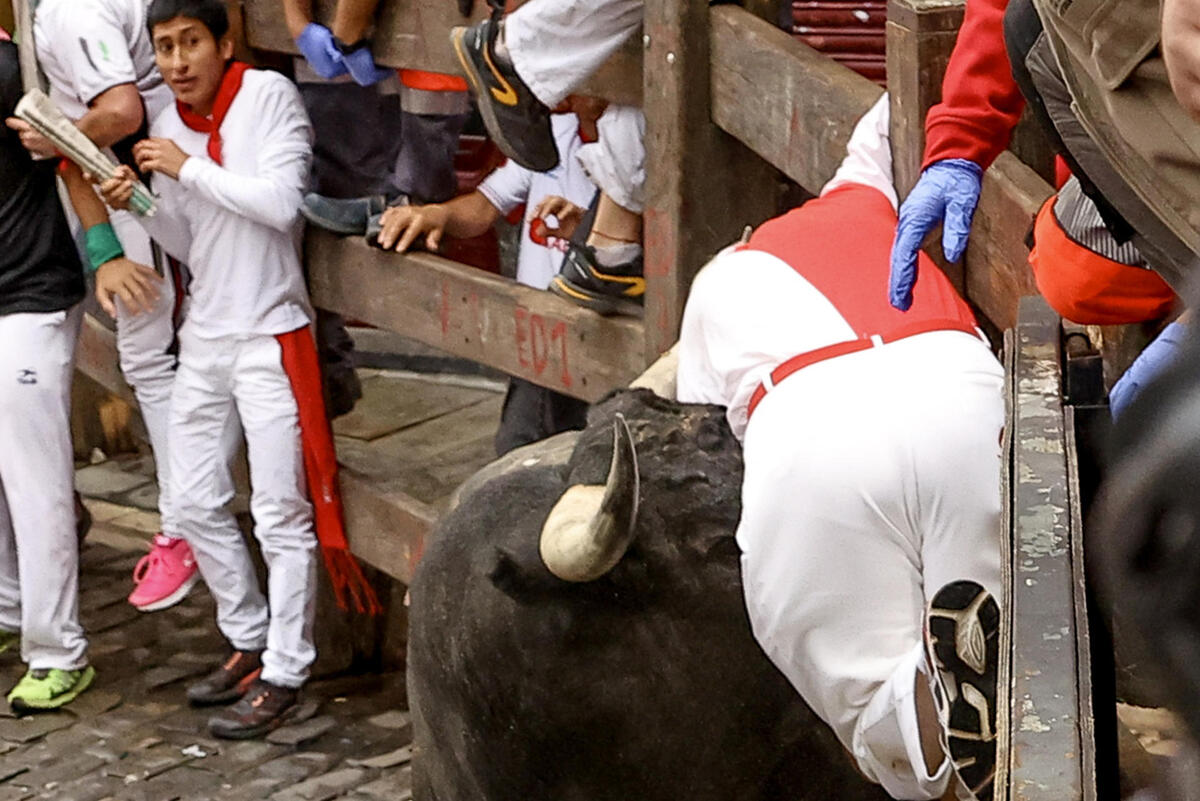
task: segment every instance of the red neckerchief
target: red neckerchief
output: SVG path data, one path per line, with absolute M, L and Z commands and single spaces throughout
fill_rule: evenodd
M 229 64 L 224 74 L 214 102 L 211 117 L 204 117 L 192 111 L 191 107 L 177 101 L 176 105 L 179 116 L 189 129 L 209 134 L 207 150 L 211 158 L 218 164 L 223 164 L 220 128 L 229 110 L 241 87 L 244 74 L 251 66 L 242 62 L 234 61 Z
M 0 27 L 0 41 L 11 41 L 11 38 L 8 32 L 2 27 Z

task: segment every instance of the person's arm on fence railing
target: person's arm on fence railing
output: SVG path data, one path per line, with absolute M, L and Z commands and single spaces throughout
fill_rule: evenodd
M 378 237 L 379 245 L 385 249 L 394 249 L 398 252 L 405 252 L 421 236 L 425 236 L 424 243 L 427 250 L 436 252 L 443 236 L 447 235 L 457 238 L 471 238 L 485 233 L 499 217 L 500 212 L 481 192 L 475 191 L 456 198 L 446 203 L 421 206 L 399 206 L 388 208 L 381 219 L 382 230 Z
M 921 178 L 900 208 L 897 235 L 892 253 L 889 298 L 893 306 L 904 311 L 909 307 L 917 274 L 917 253 L 926 236 L 940 223 L 944 224 L 943 249 L 948 261 L 958 261 L 965 250 L 981 186 L 981 175 L 1007 146 L 1025 103 L 1012 75 L 1005 42 L 1003 23 L 1007 0 L 968 0 L 962 26 L 943 81 L 942 102 L 931 108 L 926 121 L 926 141 Z

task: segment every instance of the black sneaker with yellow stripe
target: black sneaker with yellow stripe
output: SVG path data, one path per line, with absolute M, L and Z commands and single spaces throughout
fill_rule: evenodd
M 595 248 L 570 241 L 560 272 L 552 281 L 549 288 L 553 293 L 605 315 L 618 314 L 641 316 L 643 312 L 643 300 L 645 292 L 644 261 L 641 255 L 632 261 L 614 266 L 602 266 L 597 262 Z
M 497 52 L 497 41 L 503 35 L 503 18 L 497 13 L 490 18 L 468 27 L 457 27 L 451 30 L 451 41 L 477 102 L 481 115 L 491 137 L 504 154 L 525 168 L 538 172 L 547 172 L 559 164 L 559 155 L 552 131 L 549 108 L 536 97 L 517 73 L 511 61 L 505 54 Z

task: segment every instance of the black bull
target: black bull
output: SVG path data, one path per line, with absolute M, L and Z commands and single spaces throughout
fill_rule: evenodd
M 887 795 L 858 774 L 846 752 L 759 648 L 752 636 L 743 600 L 735 529 L 740 513 L 741 451 L 719 408 L 668 402 L 643 389 L 618 393 L 594 409 L 568 460 L 551 456 L 531 465 L 527 459 L 474 488 L 442 522 L 423 557 L 411 589 L 408 683 L 414 726 L 414 788 L 417 801 L 710 801 L 880 799 Z M 551 576 L 538 554 L 539 532 L 557 498 L 572 484 L 604 484 L 613 448 L 612 421 L 618 411 L 627 419 L 636 444 L 642 485 L 635 540 L 619 563 L 599 580 L 575 585 Z

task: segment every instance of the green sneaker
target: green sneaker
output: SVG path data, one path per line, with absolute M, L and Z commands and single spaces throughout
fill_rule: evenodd
M 49 710 L 60 708 L 74 699 L 91 685 L 95 675 L 94 667 L 88 666 L 78 670 L 46 669 L 30 669 L 6 697 L 12 709 L 19 712 Z
M 0 654 L 1 654 L 13 649 L 19 649 L 21 637 L 19 632 L 9 631 L 0 629 Z

